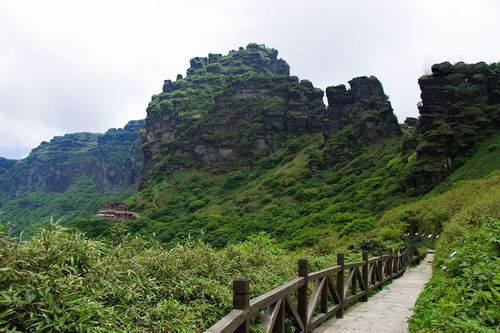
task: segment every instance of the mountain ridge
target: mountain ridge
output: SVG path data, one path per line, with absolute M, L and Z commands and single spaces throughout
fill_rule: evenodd
M 420 79 L 422 90 L 421 119 L 410 118 L 400 125 L 380 81 L 374 76 L 355 77 L 349 83 L 349 90 L 345 85 L 329 86 L 324 93 L 309 81 L 291 76 L 288 64 L 278 57 L 278 51 L 252 42 L 247 47 L 231 51 L 227 55 L 215 54 L 191 59 L 186 78 L 179 74 L 175 81 L 165 80 L 161 92 L 153 96 L 144 121 L 131 122 L 122 130 L 112 129 L 103 134 L 77 133 L 54 138 L 50 143 L 43 143 L 22 161 L 0 160 L 0 205 L 18 213 L 39 206 L 46 200 L 53 202 L 57 213 L 73 220 L 77 213 L 91 216 L 105 198 L 123 198 L 145 218 L 134 225 L 134 230 L 163 236 L 164 240 L 169 241 L 219 223 L 231 227 L 224 218 L 215 223 L 210 215 L 230 216 L 236 224 L 254 221 L 256 228 L 234 237 L 239 240 L 248 233 L 265 230 L 276 236 L 274 227 L 265 226 L 264 220 L 273 205 L 290 205 L 291 214 L 275 214 L 271 220 L 288 220 L 288 215 L 311 226 L 309 238 L 317 240 L 315 222 L 306 222 L 314 211 L 300 207 L 305 203 L 318 206 L 318 215 L 328 205 L 338 208 L 336 213 L 345 215 L 342 221 L 354 228 L 373 228 L 382 211 L 428 191 L 446 175 L 461 165 L 475 149 L 471 142 L 462 140 L 473 129 L 479 142 L 498 129 L 498 66 L 480 63 L 472 65 L 443 63 L 433 66 L 433 74 Z M 57 196 L 76 189 L 72 184 L 80 184 L 92 193 L 82 204 L 86 210 L 75 210 L 75 204 L 60 204 Z M 467 149 L 454 149 L 451 158 L 442 145 L 460 141 L 467 142 Z M 450 93 L 457 98 L 468 96 L 469 102 L 442 103 Z M 224 233 L 216 231 L 211 240 L 218 244 Z M 456 124 L 463 120 L 469 124 L 466 130 Z M 294 246 L 311 243 L 294 240 Z M 485 131 L 473 123 L 487 124 Z M 444 141 L 440 132 L 444 127 L 447 137 Z M 187 178 L 204 186 L 186 183 Z M 49 219 L 46 212 L 37 219 Z M 4 214 L 3 218 L 14 219 L 13 215 Z M 175 218 L 183 222 L 176 228 Z M 328 106 L 322 101 L 326 92 Z M 453 161 L 452 167 L 441 161 Z M 172 192 L 173 187 L 179 191 L 179 196 Z M 178 235 L 170 233 L 173 227 Z

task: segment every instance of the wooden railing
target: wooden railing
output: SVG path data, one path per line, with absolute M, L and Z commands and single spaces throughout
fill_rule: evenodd
M 249 280 L 245 278 L 238 278 L 233 281 L 233 310 L 209 329 L 205 333 L 225 333 L 232 332 L 245 333 L 249 332 L 251 323 L 260 323 L 263 327 L 264 332 L 285 332 L 286 327 L 294 327 L 301 332 L 309 332 L 334 315 L 338 318 L 342 318 L 345 306 L 359 299 L 367 302 L 369 292 L 377 288 L 382 290 L 382 284 L 395 278 L 404 273 L 406 266 L 415 261 L 420 262 L 421 256 L 412 249 L 406 248 L 399 251 L 390 249 L 387 254 L 383 254 L 382 249 L 378 249 L 376 258 L 368 258 L 368 254 L 365 250 L 362 255 L 362 261 L 345 263 L 343 253 L 337 254 L 337 266 L 310 273 L 308 269 L 308 259 L 298 259 L 298 277 L 266 293 L 251 300 L 249 298 Z

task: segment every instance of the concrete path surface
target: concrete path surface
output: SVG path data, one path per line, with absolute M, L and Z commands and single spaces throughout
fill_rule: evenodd
M 433 258 L 433 253 L 428 253 L 425 259 L 421 262 L 419 266 L 409 269 L 400 278 L 396 279 L 383 290 L 375 295 L 369 298 L 367 302 L 360 302 L 345 311 L 343 319 L 331 319 L 320 326 L 313 332 L 320 333 L 354 332 L 373 333 L 398 333 L 407 332 L 407 320 L 412 314 L 411 308 L 413 307 L 418 296 L 423 289 L 425 284 L 430 280 L 432 273 L 431 263 Z

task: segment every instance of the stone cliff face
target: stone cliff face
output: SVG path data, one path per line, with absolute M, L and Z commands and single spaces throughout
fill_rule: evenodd
M 484 63 L 470 64 L 459 63 L 452 65 L 448 62 L 432 66 L 432 75 L 424 76 L 419 79 L 422 102 L 419 107 L 420 117 L 417 132 L 420 138 L 417 148 L 417 158 L 413 170 L 415 185 L 421 187 L 430 187 L 436 184 L 454 169 L 462 164 L 464 159 L 474 151 L 475 144 L 499 129 L 500 121 L 500 63 L 488 65 Z
M 143 161 L 142 142 L 139 134 L 144 125 L 144 120 L 138 120 L 136 121 L 129 121 L 124 128 L 110 129 L 103 135 L 98 137 L 97 145 L 92 152 L 95 156 L 95 172 L 98 188 L 104 193 L 116 193 L 129 187 L 138 188 Z
M 327 139 L 351 129 L 350 134 L 354 139 L 349 141 L 355 146 L 365 146 L 402 134 L 399 125 L 380 82 L 375 77 L 361 77 L 350 80 L 351 89 L 347 90 L 343 85 L 326 89 L 329 105 L 327 110 L 322 100 L 323 92 L 306 80 L 299 81 L 297 77 L 289 75 L 289 67 L 284 60 L 277 58 L 278 51 L 256 44 L 251 44 L 225 55 L 211 54 L 206 58 L 193 58 L 185 79 L 179 74 L 176 81 L 165 80 L 162 93 L 154 96 L 147 109 L 146 124 L 142 132 L 145 159 L 141 187 L 146 187 L 155 179 L 160 179 L 168 175 L 200 167 L 210 167 L 228 164 L 235 166 L 248 166 L 257 159 L 278 149 L 288 139 L 305 134 L 323 133 Z
M 174 82 L 166 80 L 161 94 L 154 96 L 147 110 L 146 124 L 142 135 L 144 142 L 145 165 L 143 175 L 143 188 L 153 178 L 183 171 L 196 167 L 230 163 L 243 166 L 277 149 L 288 139 L 303 134 L 320 132 L 322 128 L 322 119 L 325 108 L 322 100 L 323 92 L 315 87 L 308 81 L 299 81 L 295 76 L 289 76 L 289 66 L 282 60 L 277 58 L 277 51 L 257 44 L 249 44 L 246 48 L 230 52 L 227 56 L 211 55 L 207 58 L 193 58 L 185 79 L 179 78 Z
M 15 160 L 8 159 L 1 157 L 0 158 L 0 175 L 3 175 L 9 168 L 13 166 L 16 162 Z
M 326 114 L 324 132 L 327 137 L 347 129 L 352 129 L 350 134 L 357 145 L 369 145 L 377 143 L 383 139 L 400 136 L 401 130 L 388 98 L 384 93 L 382 85 L 376 77 L 361 77 L 355 78 L 349 82 L 351 89 L 347 90 L 344 85 L 333 86 L 326 88 L 326 95 L 328 99 L 328 111 Z
M 52 192 L 64 192 L 72 182 L 81 177 L 87 177 L 94 178 L 99 188 L 105 193 L 113 193 L 138 183 L 138 179 L 142 162 L 142 153 L 140 149 L 139 129 L 143 126 L 143 121 L 132 121 L 123 129 L 112 129 L 104 134 L 86 133 L 75 133 L 53 138 L 50 142 L 43 142 L 36 148 L 25 159 L 16 161 L 6 160 L 0 161 L 0 171 L 3 175 L 4 181 L 2 185 L 2 191 L 8 193 L 10 197 L 16 197 L 25 192 L 39 191 Z
M 69 185 L 72 181 L 80 176 L 89 176 L 92 172 L 92 161 L 89 157 L 89 151 L 97 145 L 97 141 L 98 135 L 93 133 L 76 133 L 55 137 L 49 142 L 43 142 L 30 153 L 25 159 L 18 161 L 6 172 L 10 183 L 10 192 L 13 196 L 17 196 L 22 193 L 40 190 L 48 192 L 63 192 Z

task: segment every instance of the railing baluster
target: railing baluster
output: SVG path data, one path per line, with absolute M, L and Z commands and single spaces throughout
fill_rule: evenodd
M 399 266 L 398 264 L 399 260 L 398 255 L 398 250 L 396 249 L 394 249 L 394 253 L 393 268 L 393 275 L 397 275 L 398 269 L 399 271 L 398 266 Z
M 406 266 L 406 252 L 404 246 L 402 249 L 401 247 L 401 253 L 402 255 L 401 260 L 401 264 L 403 270 Z
M 273 329 L 273 333 L 285 333 L 285 324 L 284 320 L 285 308 L 285 300 L 283 299 L 280 305 L 278 312 L 277 318 Z
M 340 299 L 340 307 L 338 311 L 336 313 L 336 317 L 339 318 L 343 318 L 344 306 L 344 253 L 338 253 L 337 256 L 337 265 L 340 265 L 341 267 L 340 271 L 337 274 L 336 288 Z
M 324 286 L 321 291 L 321 298 L 320 302 L 321 311 L 322 313 L 326 313 L 328 310 L 328 277 L 324 277 L 325 282 L 324 285 Z
M 394 270 L 396 274 L 399 272 L 400 262 L 399 251 L 400 250 L 396 249 L 394 254 L 395 256 L 395 266 Z
M 307 293 L 308 287 L 308 271 L 309 267 L 307 258 L 301 258 L 298 262 L 298 276 L 305 278 L 304 283 L 298 290 L 298 301 L 297 310 L 303 324 L 305 332 L 309 332 L 310 322 L 309 324 L 307 316 L 308 304 L 308 297 Z
M 381 247 L 377 249 L 377 254 L 379 258 L 379 260 L 376 264 L 378 265 L 378 276 L 380 284 L 378 287 L 379 290 L 382 290 L 383 287 L 382 284 L 384 276 L 384 268 L 382 256 L 383 254 Z
M 368 275 L 368 252 L 363 250 L 362 257 L 365 262 L 363 267 L 362 268 L 362 279 L 364 283 L 364 296 L 362 297 L 362 301 L 366 302 L 368 299 L 369 282 Z
M 351 293 L 352 295 L 356 295 L 357 281 L 357 277 L 358 271 L 357 267 L 353 267 L 355 268 L 351 268 L 352 270 L 353 275 L 351 281 Z
M 389 280 L 392 280 L 393 266 L 393 249 L 389 249 L 388 266 L 388 270 L 387 275 L 388 273 Z

